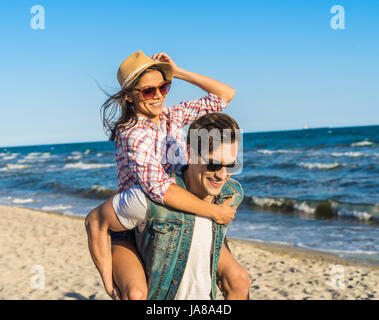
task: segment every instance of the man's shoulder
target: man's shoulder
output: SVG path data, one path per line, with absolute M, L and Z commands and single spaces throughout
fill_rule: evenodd
M 224 197 L 229 197 L 233 196 L 233 200 L 230 205 L 235 205 L 238 207 L 241 203 L 244 197 L 244 194 L 243 189 L 241 185 L 238 181 L 235 180 L 230 178 L 224 185 L 221 191 L 221 196 Z

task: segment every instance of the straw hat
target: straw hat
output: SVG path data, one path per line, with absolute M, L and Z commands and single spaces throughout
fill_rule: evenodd
M 131 55 L 126 59 L 122 63 L 118 69 L 117 78 L 120 84 L 121 88 L 125 88 L 129 86 L 143 71 L 152 66 L 155 65 L 159 66 L 165 74 L 167 80 L 172 80 L 172 69 L 169 63 L 162 62 L 158 62 L 146 56 L 143 52 L 139 50 Z

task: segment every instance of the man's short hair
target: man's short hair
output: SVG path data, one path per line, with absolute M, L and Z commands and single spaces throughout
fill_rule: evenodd
M 212 153 L 215 148 L 226 140 L 231 143 L 236 141 L 239 142 L 240 138 L 240 129 L 236 121 L 228 115 L 224 113 L 208 113 L 191 123 L 187 136 L 187 145 L 192 147 L 197 145 L 197 149 L 198 155 L 202 155 L 205 147 L 209 149 L 209 153 Z M 204 135 L 208 138 L 206 141 L 208 145 L 204 146 Z M 191 141 L 191 139 L 197 139 L 197 141 Z

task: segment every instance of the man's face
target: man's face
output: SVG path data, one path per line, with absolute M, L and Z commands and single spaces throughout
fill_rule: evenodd
M 224 184 L 230 177 L 226 167 L 221 167 L 219 170 L 213 171 L 211 167 L 206 164 L 211 163 L 226 165 L 234 164 L 237 158 L 237 154 L 238 150 L 237 145 L 234 141 L 233 143 L 223 143 L 209 155 L 208 159 L 198 159 L 198 164 L 190 164 L 190 169 L 189 183 L 193 193 L 195 193 L 202 198 L 207 197 L 213 197 L 219 194 Z

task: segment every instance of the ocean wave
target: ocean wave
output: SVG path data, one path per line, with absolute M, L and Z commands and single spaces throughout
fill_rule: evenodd
M 335 169 L 345 165 L 346 164 L 334 163 L 298 163 L 297 165 L 299 166 L 310 170 L 315 169 L 326 170 Z
M 81 161 L 78 161 L 80 162 L 67 164 L 62 168 L 65 169 L 74 169 L 87 170 L 105 168 L 117 166 L 114 164 L 108 164 L 90 163 L 85 163 Z
M 81 190 L 80 194 L 82 197 L 94 199 L 107 199 L 117 193 L 117 190 L 107 188 L 103 186 L 99 185 L 94 185 L 88 190 Z
M 74 160 L 78 160 L 82 158 L 82 154 L 83 153 L 79 152 L 73 151 L 75 152 L 71 152 L 71 155 L 66 157 L 65 160 L 66 161 Z
M 16 198 L 12 200 L 12 203 L 17 204 L 22 204 L 31 203 L 35 202 L 35 200 L 30 198 L 26 199 L 20 199 Z
M 365 140 L 363 141 L 356 142 L 351 144 L 352 147 L 357 147 L 370 146 L 374 144 L 374 143 L 370 141 Z
M 379 204 L 360 204 L 340 202 L 334 199 L 320 200 L 302 200 L 282 197 L 276 198 L 250 196 L 245 201 L 251 208 L 264 210 L 274 212 L 288 212 L 293 213 L 297 212 L 321 218 L 344 217 L 355 218 L 362 221 L 374 221 L 379 222 Z
M 33 166 L 28 165 L 12 164 L 7 164 L 5 167 L 1 168 L 0 167 L 0 171 L 5 171 L 20 170 L 32 167 Z
M 18 160 L 18 163 L 39 162 L 45 162 L 56 157 L 57 156 L 52 156 L 50 152 L 43 153 L 39 152 L 33 152 L 28 154 L 22 159 Z
M 51 192 L 62 194 L 65 194 L 77 197 L 93 199 L 107 199 L 117 193 L 118 190 L 105 187 L 101 185 L 96 185 L 98 184 L 93 185 L 89 188 L 79 188 L 76 186 L 64 184 L 59 183 L 55 181 L 48 181 L 42 185 L 42 189 L 47 189 Z
M 55 211 L 66 210 L 72 208 L 72 206 L 68 205 L 57 205 L 53 206 L 43 206 L 41 209 L 41 210 L 46 211 Z
M 19 156 L 21 154 L 19 153 L 11 153 L 7 152 L 9 153 L 0 153 L 0 155 L 2 158 L 1 160 L 7 161 L 8 160 L 13 160 Z
M 300 153 L 300 151 L 292 150 L 271 150 L 263 149 L 261 150 L 257 150 L 257 152 L 265 154 L 284 153 L 282 154 L 289 153 Z
M 334 152 L 330 154 L 335 157 L 361 157 L 366 155 L 360 152 L 344 152 L 342 153 L 338 152 Z

